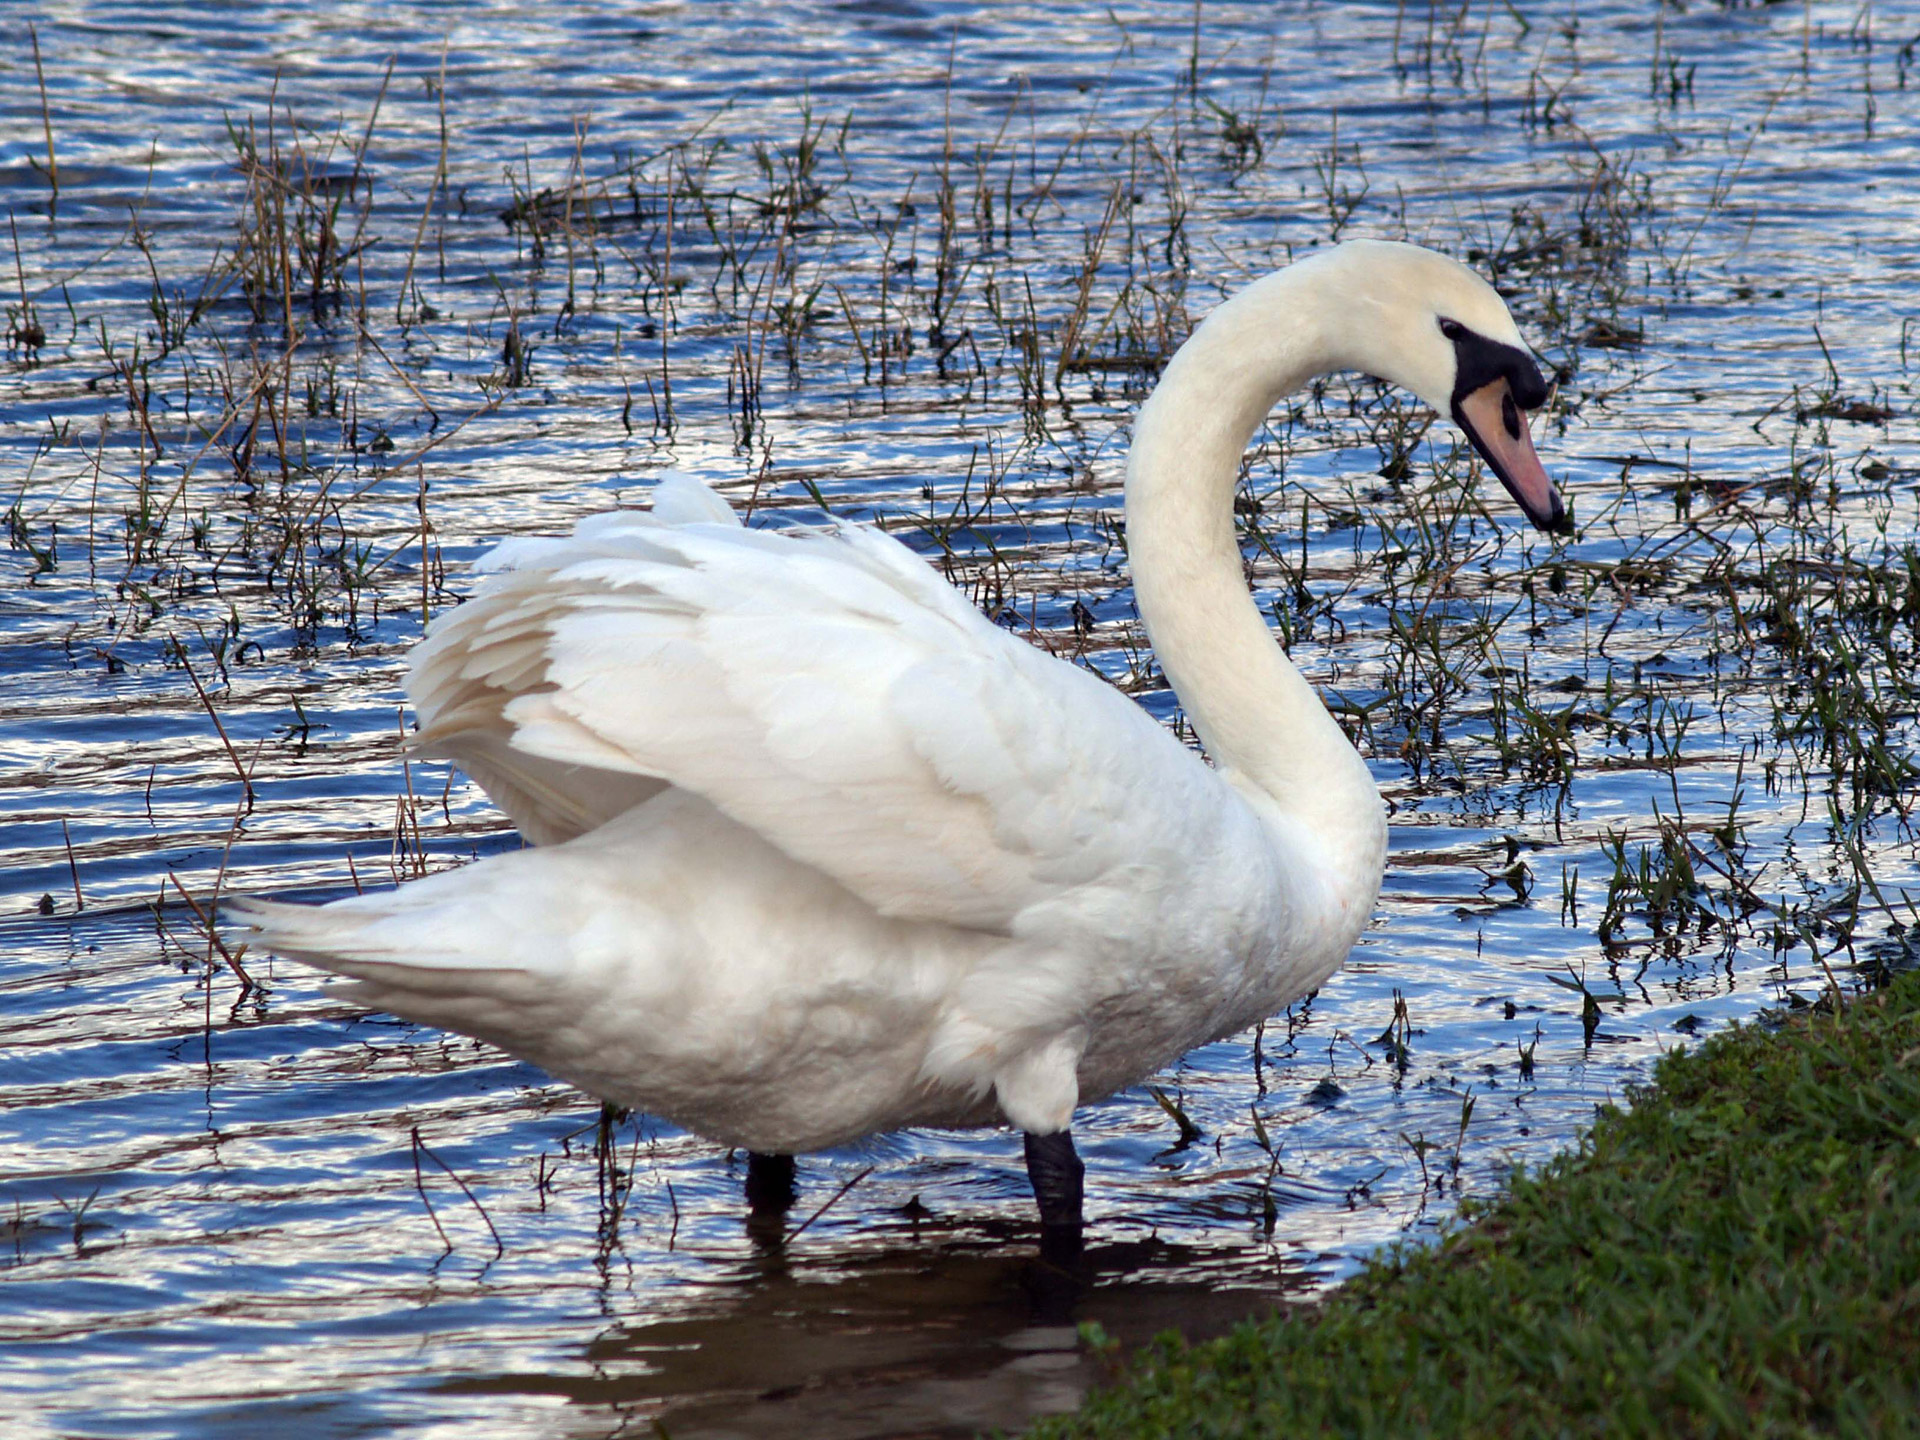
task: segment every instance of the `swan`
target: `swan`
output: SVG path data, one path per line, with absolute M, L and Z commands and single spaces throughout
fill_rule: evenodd
M 749 1152 L 748 1204 L 777 1210 L 792 1200 L 792 1156 L 902 1127 L 1012 1125 L 1022 1131 L 1044 1236 L 1081 1233 L 1083 1172 L 1069 1132 L 1076 1107 L 1139 1081 L 1195 1046 L 1241 1030 L 1327 980 L 1371 917 L 1382 875 L 1388 828 L 1370 771 L 1269 631 L 1246 585 L 1232 508 L 1243 450 L 1272 406 L 1316 375 L 1354 369 L 1394 382 L 1453 419 L 1535 526 L 1566 529 L 1567 510 L 1532 449 L 1526 418 L 1548 391 L 1498 293 L 1462 263 L 1407 243 L 1351 240 L 1254 281 L 1214 310 L 1172 358 L 1138 415 L 1124 481 L 1128 549 L 1140 617 L 1210 764 L 1114 687 L 996 627 L 906 545 L 867 525 L 784 531 L 746 527 L 718 495 L 688 476 L 663 479 L 650 509 L 592 516 L 562 539 L 510 539 L 485 558 L 486 584 L 415 649 L 406 690 L 419 716 L 418 749 L 456 761 L 516 823 L 529 848 L 324 906 L 246 901 L 239 914 L 274 952 L 353 977 L 368 1006 L 484 1039 L 595 1095 Z

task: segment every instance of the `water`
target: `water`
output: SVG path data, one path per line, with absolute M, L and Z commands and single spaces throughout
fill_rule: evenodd
M 0 1014 L 0 1368 L 19 1435 L 482 1435 L 963 1434 L 1065 1405 L 1098 1376 L 1031 1262 L 1030 1202 L 1012 1136 L 904 1133 L 802 1162 L 801 1236 L 770 1246 L 742 1225 L 740 1159 L 641 1116 L 614 1126 L 598 1156 L 594 1105 L 479 1044 L 353 1011 L 302 967 L 242 956 L 267 989 L 242 995 L 182 893 L 337 894 L 516 843 L 470 784 L 398 755 L 403 654 L 488 543 L 638 498 L 668 463 L 706 475 L 765 523 L 847 514 L 895 527 L 1007 625 L 1098 668 L 1176 722 L 1134 623 L 1116 522 L 1126 420 L 1163 349 L 1245 278 L 1342 233 L 1412 237 L 1497 265 L 1523 327 L 1566 378 L 1536 441 L 1585 526 L 1561 549 L 1463 496 L 1466 461 L 1403 400 L 1343 378 L 1276 416 L 1249 465 L 1244 522 L 1255 590 L 1356 729 L 1393 808 L 1393 850 L 1377 924 L 1324 992 L 1252 1034 L 1199 1050 L 1156 1082 L 1203 1132 L 1190 1144 L 1144 1089 L 1084 1109 L 1094 1281 L 1072 1312 L 1132 1344 L 1171 1324 L 1201 1334 L 1336 1280 L 1383 1242 L 1432 1235 L 1467 1195 L 1566 1146 L 1670 1044 L 1911 955 L 1903 896 L 1919 884 L 1910 829 L 1914 619 L 1901 568 L 1915 541 L 1916 89 L 1912 17 L 1845 6 L 1663 9 L 1597 3 L 1520 24 L 1505 5 L 1200 8 L 1116 7 L 831 6 L 33 7 L 59 184 L 53 198 L 32 48 L 11 46 L 0 181 L 12 219 L 0 439 L 10 548 L 0 554 Z M 1662 869 L 1657 814 L 1686 817 L 1700 890 L 1660 915 L 1627 893 L 1608 919 L 1611 831 Z M 1741 844 L 1712 839 L 1737 797 Z

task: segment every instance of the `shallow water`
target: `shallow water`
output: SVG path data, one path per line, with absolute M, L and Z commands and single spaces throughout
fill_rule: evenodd
M 852 4 L 794 13 L 782 6 L 39 6 L 35 15 L 59 188 L 52 196 L 32 49 L 10 46 L 0 175 L 18 256 L 0 420 L 9 542 L 0 565 L 0 1367 L 14 1434 L 481 1435 L 965 1434 L 1064 1406 L 1102 1371 L 1065 1321 L 1092 1320 L 1128 1344 L 1171 1324 L 1201 1334 L 1334 1281 L 1387 1241 L 1426 1237 L 1515 1163 L 1541 1163 L 1684 1038 L 1912 955 L 1902 893 L 1920 891 L 1905 793 L 1852 784 L 1795 716 L 1838 684 L 1771 620 L 1763 576 L 1895 574 L 1920 531 L 1913 368 L 1920 318 L 1915 27 L 1856 7 L 1582 7 L 1523 28 L 1507 6 L 1200 7 L 1115 7 Z M 490 542 L 641 498 L 667 464 L 704 474 L 764 523 L 874 517 L 935 558 L 1002 622 L 1100 670 L 1176 721 L 1136 631 L 1116 524 L 1127 421 L 1152 361 L 1221 295 L 1340 231 L 1421 239 L 1491 265 L 1563 386 L 1535 439 L 1584 523 L 1564 546 L 1521 531 L 1495 489 L 1480 509 L 1440 428 L 1387 480 L 1412 412 L 1365 382 L 1338 381 L 1277 416 L 1249 465 L 1244 521 L 1252 580 L 1308 672 L 1354 717 L 1395 823 L 1379 921 L 1326 989 L 1254 1034 L 1199 1049 L 1156 1082 L 1202 1132 L 1189 1144 L 1144 1087 L 1081 1112 L 1093 1223 L 1087 1289 L 1064 1298 L 1032 1261 L 1031 1203 L 1013 1136 L 908 1132 L 804 1161 L 797 1235 L 776 1246 L 743 1225 L 740 1158 L 641 1116 L 598 1138 L 594 1104 L 482 1045 L 355 1011 L 301 966 L 243 957 L 266 990 L 242 995 L 180 891 L 331 895 L 516 844 L 474 786 L 398 754 L 403 654 Z M 1606 927 L 1610 830 L 1657 848 L 1656 808 L 1802 923 Z M 294 281 L 306 251 L 226 281 L 254 196 L 311 243 L 332 203 L 337 264 L 318 299 Z M 1912 629 L 1895 586 L 1879 685 L 1891 754 L 1913 752 Z M 1514 695 L 1567 715 L 1572 773 L 1498 744 Z M 1745 843 L 1715 852 L 1704 837 L 1737 796 Z M 546 189 L 538 225 L 500 215 Z M 263 170 L 235 165 L 249 125 Z

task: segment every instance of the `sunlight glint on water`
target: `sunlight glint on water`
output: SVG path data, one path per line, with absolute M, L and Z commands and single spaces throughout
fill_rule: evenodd
M 1068 1404 L 1098 1369 L 1032 1311 L 1030 1200 L 1012 1136 L 905 1133 L 804 1162 L 801 1219 L 855 1182 L 781 1255 L 745 1234 L 734 1158 L 645 1117 L 619 1124 L 597 1160 L 595 1106 L 477 1043 L 358 1013 L 302 967 L 245 957 L 270 989 L 241 999 L 176 887 L 332 895 L 517 844 L 474 786 L 398 754 L 403 654 L 489 543 L 643 496 L 667 463 L 708 476 L 762 521 L 873 517 L 931 556 L 1001 622 L 1099 670 L 1175 720 L 1131 611 L 1117 509 L 1127 421 L 1161 353 L 1222 295 L 1334 232 L 1416 238 L 1490 266 L 1563 385 L 1536 442 L 1587 528 L 1561 551 L 1518 530 L 1493 486 L 1462 500 L 1463 459 L 1404 402 L 1344 378 L 1276 415 L 1249 466 L 1243 521 L 1256 593 L 1358 731 L 1395 816 L 1380 922 L 1322 994 L 1253 1034 L 1201 1049 L 1156 1082 L 1204 1132 L 1188 1147 L 1144 1090 L 1082 1111 L 1097 1282 L 1076 1313 L 1130 1342 L 1174 1323 L 1202 1332 L 1338 1278 L 1381 1243 L 1434 1230 L 1507 1169 L 1561 1150 L 1668 1045 L 1827 983 L 1802 937 L 1732 903 L 1710 860 L 1807 916 L 1861 886 L 1827 819 L 1829 755 L 1793 718 L 1840 684 L 1763 604 L 1762 583 L 1840 583 L 1916 542 L 1916 139 L 1913 40 L 1851 7 L 1583 7 L 1520 26 L 1507 6 L 1221 6 L 1191 6 L 981 8 L 901 1 L 804 12 L 772 5 L 208 8 L 44 5 L 37 26 L 60 189 L 51 208 L 32 54 L 15 45 L 0 180 L 12 218 L 0 438 L 10 548 L 0 553 L 0 1228 L 0 1384 L 19 1434 L 433 1435 L 778 1434 L 968 1433 Z M 1610 831 L 1659 850 L 1656 814 L 1687 817 L 1724 923 L 1649 935 L 1644 912 L 1606 929 Z M 313 251 L 244 266 L 250 195 L 337 216 L 339 310 L 282 284 Z M 1887 898 L 1920 880 L 1894 794 L 1832 790 Z M 1912 958 L 1870 903 L 1849 932 L 1813 931 L 1831 968 Z M 1891 751 L 1913 752 L 1914 705 L 1886 653 Z M 1568 778 L 1542 738 L 1559 715 L 1575 760 Z M 1743 846 L 1712 848 L 1737 791 Z M 1790 620 L 1845 609 L 1783 597 Z

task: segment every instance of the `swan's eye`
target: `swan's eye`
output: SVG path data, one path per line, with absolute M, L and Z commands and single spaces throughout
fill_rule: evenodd
M 1504 426 L 1510 437 L 1515 440 L 1521 439 L 1522 426 L 1517 406 L 1512 393 L 1502 396 L 1502 418 Z
M 1439 321 L 1439 327 L 1443 336 L 1452 341 L 1459 341 L 1465 339 L 1469 333 L 1465 327 L 1453 320 L 1442 317 Z

